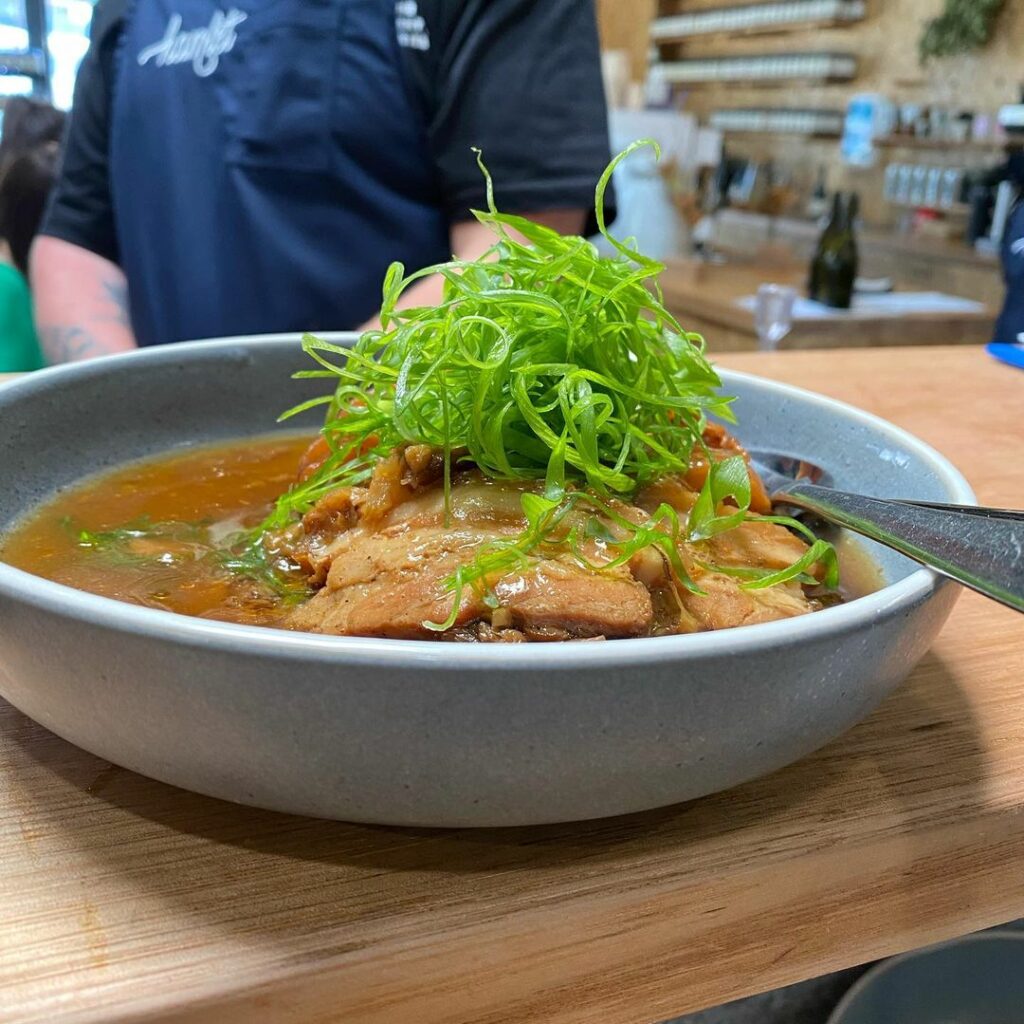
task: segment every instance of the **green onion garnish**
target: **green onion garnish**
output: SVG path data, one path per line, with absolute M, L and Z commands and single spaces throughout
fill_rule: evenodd
M 450 491 L 453 462 L 473 465 L 493 479 L 544 481 L 543 494 L 522 494 L 526 531 L 514 542 L 496 541 L 448 581 L 457 607 L 464 586 L 482 586 L 553 545 L 580 556 L 578 531 L 564 525 L 571 510 L 615 523 L 617 539 L 608 541 L 618 566 L 642 547 L 657 546 L 680 584 L 694 590 L 675 547 L 678 540 L 700 542 L 741 524 L 750 505 L 750 484 L 743 458 L 712 460 L 699 500 L 684 524 L 665 506 L 641 526 L 616 516 L 606 502 L 668 475 L 687 472 L 695 449 L 706 449 L 702 436 L 709 414 L 731 422 L 730 398 L 720 395 L 721 381 L 705 356 L 703 338 L 685 331 L 663 304 L 656 280 L 663 266 L 608 232 L 603 199 L 615 168 L 639 148 L 658 144 L 642 139 L 617 156 L 600 178 L 595 197 L 598 228 L 616 253 L 608 258 L 584 238 L 567 236 L 497 209 L 492 180 L 478 151 L 477 159 L 487 185 L 487 211 L 473 211 L 478 221 L 493 228 L 496 242 L 480 260 L 445 262 L 407 275 L 401 263 L 392 264 L 384 281 L 380 330 L 367 331 L 350 350 L 306 334 L 302 347 L 319 366 L 296 375 L 333 380 L 334 392 L 288 410 L 282 420 L 315 406 L 327 406 L 322 434 L 331 453 L 314 474 L 282 496 L 261 531 L 287 528 L 331 490 L 366 483 L 376 464 L 400 445 L 429 445 L 445 455 L 445 499 Z M 399 310 L 398 299 L 412 283 L 435 273 L 445 278 L 442 302 L 435 306 Z M 828 545 L 821 541 L 790 570 L 750 579 L 750 587 L 802 578 L 813 563 L 834 558 Z

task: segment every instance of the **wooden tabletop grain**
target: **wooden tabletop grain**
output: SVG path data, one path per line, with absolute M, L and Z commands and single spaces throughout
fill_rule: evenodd
M 7 706 L 0 706 L 0 1020 L 22 1024 L 200 1022 L 223 1024 L 643 1024 L 1024 915 L 1024 617 L 965 594 L 940 639 L 906 685 L 868 720 L 819 753 L 766 779 L 697 802 L 628 818 L 537 829 L 442 832 L 344 825 L 254 811 L 182 792 L 107 764 L 68 745 Z M 933 443 L 962 467 L 985 502 L 1024 506 L 1024 373 L 995 363 L 977 348 L 787 353 L 728 357 L 722 363 L 820 390 L 882 414 Z

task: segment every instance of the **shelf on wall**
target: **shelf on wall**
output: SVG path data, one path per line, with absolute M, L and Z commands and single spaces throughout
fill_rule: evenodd
M 841 138 L 840 133 L 816 132 L 815 133 L 790 130 L 750 130 L 723 128 L 719 128 L 718 131 L 731 138 L 755 140 L 753 139 L 780 138 L 798 139 L 806 141 L 815 141 L 835 143 Z
M 832 21 L 822 21 L 820 22 L 809 22 L 783 29 L 738 30 L 711 32 L 683 37 L 652 39 L 652 43 L 657 47 L 672 47 L 681 48 L 689 43 L 699 43 L 711 45 L 724 44 L 739 38 L 777 38 L 794 36 L 798 33 L 840 28 L 851 24 Z
M 970 139 L 960 140 L 938 139 L 905 135 L 893 135 L 877 138 L 872 142 L 876 147 L 901 149 L 954 151 L 958 150 L 999 151 L 1004 148 L 1005 143 L 994 140 L 978 140 Z
M 758 136 L 782 135 L 806 138 L 839 138 L 843 130 L 844 112 L 832 109 L 780 107 L 776 108 L 754 107 L 739 108 L 722 108 L 711 112 L 708 119 L 710 127 L 731 135 Z
M 886 201 L 889 205 L 902 210 L 921 210 L 953 216 L 970 216 L 972 209 L 970 204 L 958 201 L 946 206 L 924 203 L 916 204 L 908 202 L 903 203 L 887 199 Z
M 659 17 L 651 23 L 651 39 L 656 43 L 669 43 L 717 35 L 763 35 L 815 29 L 843 27 L 862 21 L 866 15 L 865 0 L 775 0 L 775 2 L 716 8 Z
M 790 53 L 750 56 L 694 58 L 666 62 L 654 66 L 651 70 L 652 77 L 674 85 L 697 86 L 739 82 L 762 85 L 786 84 L 795 81 L 832 82 L 848 82 L 856 77 L 857 59 L 852 53 Z
M 814 86 L 837 85 L 849 85 L 852 79 L 846 78 L 817 78 L 812 75 L 798 75 L 793 78 L 762 79 L 752 78 L 717 79 L 706 82 L 669 82 L 670 85 L 676 85 L 686 89 L 707 89 L 717 85 L 729 85 L 745 89 L 763 89 L 767 92 L 775 92 L 780 89 L 803 85 Z

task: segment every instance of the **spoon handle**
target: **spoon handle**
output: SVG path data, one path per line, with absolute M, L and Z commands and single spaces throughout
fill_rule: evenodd
M 1024 511 L 1019 510 L 980 506 L 947 504 L 942 503 L 919 501 L 911 501 L 900 499 L 900 503 L 903 504 L 971 515 L 988 519 L 1015 520 L 1019 522 L 1024 522 Z
M 1024 522 L 1014 518 L 985 517 L 977 514 L 870 498 L 797 481 L 775 496 L 776 501 L 798 507 L 885 545 L 1011 608 L 1024 612 Z

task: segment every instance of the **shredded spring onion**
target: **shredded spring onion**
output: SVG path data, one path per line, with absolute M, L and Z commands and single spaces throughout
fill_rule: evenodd
M 616 254 L 604 257 L 594 244 L 497 210 L 492 179 L 478 151 L 477 159 L 487 187 L 487 211 L 473 211 L 478 221 L 493 228 L 496 242 L 479 260 L 449 262 L 407 274 L 401 263 L 392 264 L 385 278 L 379 330 L 367 331 L 350 350 L 307 335 L 302 347 L 319 366 L 296 375 L 332 381 L 332 392 L 288 410 L 282 420 L 319 405 L 327 408 L 322 432 L 330 453 L 315 473 L 282 496 L 261 531 L 287 528 L 331 490 L 366 483 L 378 462 L 401 445 L 428 445 L 444 453 L 446 500 L 455 464 L 472 464 L 491 479 L 544 481 L 543 494 L 523 493 L 522 502 L 527 528 L 515 541 L 496 541 L 447 581 L 455 599 L 450 622 L 430 624 L 439 631 L 454 623 L 465 586 L 483 587 L 552 545 L 574 553 L 581 562 L 579 528 L 565 526 L 571 512 L 588 511 L 590 523 L 614 522 L 613 566 L 623 564 L 639 549 L 654 546 L 662 553 L 680 585 L 696 591 L 679 557 L 677 541 L 702 541 L 742 524 L 750 506 L 750 482 L 743 457 L 712 460 L 696 505 L 684 522 L 666 505 L 641 526 L 616 516 L 608 503 L 666 475 L 687 471 L 696 448 L 708 452 L 702 436 L 709 415 L 731 422 L 730 399 L 720 393 L 721 381 L 705 356 L 703 338 L 685 330 L 664 306 L 656 278 L 664 267 L 608 232 L 604 199 L 615 168 L 640 148 L 658 145 L 641 139 L 616 157 L 601 177 L 594 197 L 598 228 Z M 766 574 L 751 570 L 745 586 L 762 587 L 806 576 L 814 564 L 824 565 L 828 584 L 836 583 L 835 552 L 811 534 L 808 554 L 787 570 Z M 443 298 L 437 306 L 400 309 L 399 298 L 416 282 L 435 273 L 444 277 Z M 793 520 L 773 519 L 806 532 Z

